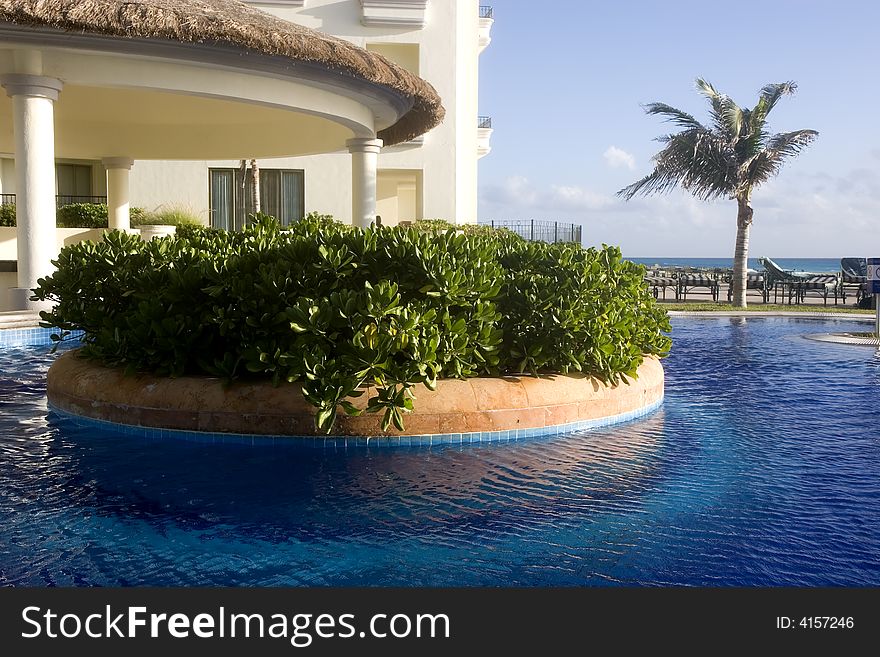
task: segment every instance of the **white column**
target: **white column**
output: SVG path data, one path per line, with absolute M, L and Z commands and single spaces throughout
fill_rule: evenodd
M 103 158 L 103 164 L 107 172 L 107 200 L 109 229 L 130 231 L 130 170 L 134 161 L 130 158 L 118 157 Z
M 352 156 L 352 222 L 355 226 L 367 227 L 375 221 L 376 213 L 376 195 L 378 156 L 383 144 L 382 140 L 360 138 L 348 140 L 346 144 Z
M 38 279 L 49 275 L 54 271 L 50 261 L 57 255 L 56 238 L 55 162 L 54 139 L 54 102 L 63 86 L 60 80 L 43 76 L 20 74 L 0 75 L 0 83 L 12 99 L 17 190 L 16 195 L 17 250 L 18 287 L 10 289 L 10 303 L 14 310 L 33 310 L 46 305 L 30 301 L 31 290 L 36 287 Z

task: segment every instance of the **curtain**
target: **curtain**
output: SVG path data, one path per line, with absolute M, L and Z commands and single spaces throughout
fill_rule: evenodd
M 214 169 L 210 171 L 210 197 L 210 203 L 212 227 L 230 230 L 234 228 L 235 201 L 234 178 L 233 170 Z

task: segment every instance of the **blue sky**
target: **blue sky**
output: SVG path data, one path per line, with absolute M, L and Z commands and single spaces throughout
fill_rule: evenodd
M 733 201 L 699 202 L 682 192 L 623 203 L 614 192 L 652 171 L 650 159 L 660 146 L 653 139 L 672 127 L 642 111 L 641 104 L 661 100 L 706 120 L 706 101 L 694 91 L 694 79 L 701 75 L 741 105 L 753 106 L 764 83 L 795 80 L 799 92 L 782 100 L 770 116 L 770 128 L 778 132 L 811 127 L 821 133 L 811 147 L 784 167 L 778 178 L 758 189 L 752 198 L 755 212 L 750 255 L 784 257 L 880 256 L 880 134 L 874 127 L 880 107 L 880 38 L 880 3 L 861 1 L 745 0 L 735 3 L 671 1 L 494 0 L 495 20 L 490 47 L 480 56 L 480 113 L 493 116 L 492 152 L 480 161 L 480 219 L 555 219 L 583 223 L 585 244 L 618 244 L 628 256 L 730 257 L 733 252 L 736 208 Z

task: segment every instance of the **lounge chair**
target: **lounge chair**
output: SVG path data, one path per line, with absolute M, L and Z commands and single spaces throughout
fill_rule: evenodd
M 671 288 L 675 291 L 676 299 L 678 298 L 677 281 L 675 277 L 651 274 L 645 276 L 645 282 L 652 290 L 655 299 L 659 298 L 661 290 L 663 299 L 666 300 L 666 291 L 667 287 Z
M 812 291 L 816 291 L 823 299 L 826 306 L 829 296 L 833 294 L 836 306 L 838 297 L 839 280 L 837 275 L 822 274 L 789 270 L 784 269 L 769 258 L 763 257 L 758 260 L 764 266 L 768 279 L 768 299 L 769 297 L 769 289 L 773 288 L 775 304 L 778 300 L 778 294 L 781 289 L 783 296 L 783 303 L 787 295 L 789 306 L 794 299 L 794 303 L 798 304 L 805 300 L 807 294 Z
M 856 292 L 856 303 L 860 303 L 863 298 L 867 295 L 867 262 L 865 258 L 849 257 L 845 257 L 840 260 L 841 269 L 839 286 L 843 303 L 846 303 L 847 290 Z
M 755 290 L 760 292 L 763 303 L 767 303 L 769 294 L 769 289 L 767 286 L 767 278 L 764 273 L 747 272 L 746 293 L 750 290 Z M 733 286 L 731 282 L 728 286 L 728 302 L 732 301 Z
M 677 298 L 681 300 L 686 300 L 689 292 L 697 288 L 706 288 L 712 296 L 713 301 L 718 301 L 720 285 L 717 277 L 701 274 L 683 273 L 678 276 L 677 294 Z
M 769 300 L 769 292 L 772 288 L 774 297 L 774 303 L 778 303 L 778 294 L 782 291 L 783 303 L 787 295 L 789 304 L 792 304 L 792 299 L 798 296 L 796 285 L 799 281 L 811 275 L 811 274 L 802 275 L 791 270 L 784 269 L 768 257 L 762 257 L 757 260 L 764 268 L 767 279 L 768 297 Z
M 814 292 L 823 299 L 825 306 L 830 295 L 833 295 L 835 306 L 838 302 L 838 295 L 840 287 L 840 280 L 838 275 L 834 274 L 822 274 L 813 276 L 798 281 L 795 285 L 797 296 L 797 303 L 802 303 L 810 292 Z

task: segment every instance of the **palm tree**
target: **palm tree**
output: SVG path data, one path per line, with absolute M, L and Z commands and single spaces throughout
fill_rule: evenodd
M 249 202 L 253 212 L 257 214 L 261 212 L 260 193 L 260 174 L 257 159 L 250 159 L 250 169 L 248 172 L 248 160 L 241 158 L 239 166 L 240 192 L 240 202 L 242 226 L 246 224 L 248 214 L 247 210 Z M 248 178 L 249 173 L 251 185 L 250 197 L 246 198 Z
M 774 134 L 768 132 L 767 116 L 782 96 L 793 94 L 797 88 L 794 82 L 768 84 L 762 89 L 757 103 L 753 109 L 742 109 L 727 96 L 718 92 L 708 81 L 696 79 L 696 88 L 710 103 L 711 126 L 707 127 L 687 113 L 663 103 L 650 103 L 644 107 L 648 114 L 662 116 L 684 130 L 657 138 L 665 147 L 653 157 L 655 169 L 652 173 L 619 191 L 618 195 L 630 201 L 634 196 L 668 192 L 679 185 L 702 201 L 723 198 L 738 201 L 737 230 L 732 283 L 732 302 L 737 307 L 746 307 L 746 281 L 749 237 L 753 216 L 751 200 L 753 190 L 777 174 L 785 160 L 798 154 L 819 134 L 812 129 Z

